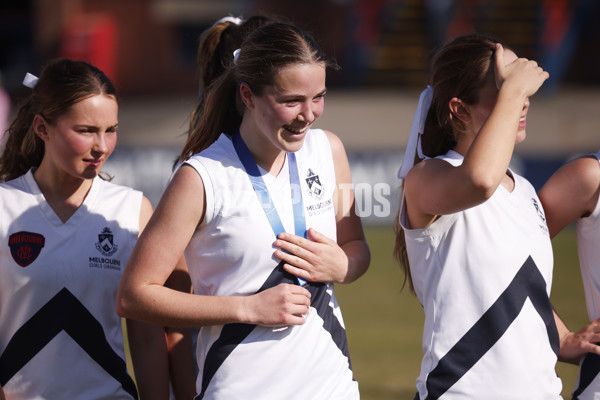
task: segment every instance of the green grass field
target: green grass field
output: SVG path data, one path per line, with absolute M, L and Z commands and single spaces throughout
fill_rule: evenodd
M 394 237 L 391 227 L 367 227 L 366 232 L 372 255 L 370 270 L 354 284 L 336 286 L 336 293 L 344 314 L 353 368 L 360 387 L 362 400 L 413 399 L 416 392 L 415 380 L 419 371 L 421 355 L 421 336 L 424 316 L 420 304 L 407 288 L 401 291 L 403 277 L 397 264 L 393 261 L 392 254 Z M 578 330 L 588 322 L 577 258 L 575 233 L 573 229 L 567 229 L 553 240 L 555 259 L 554 280 L 551 297 L 555 309 L 572 330 Z M 568 400 L 576 380 L 577 366 L 558 363 L 557 372 L 563 381 L 563 397 Z

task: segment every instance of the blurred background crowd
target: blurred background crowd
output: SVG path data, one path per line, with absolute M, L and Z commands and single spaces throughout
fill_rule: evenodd
M 337 61 L 341 69 L 328 72 L 328 96 L 326 112 L 319 123 L 339 135 L 349 149 L 355 182 L 370 182 L 365 197 L 374 204 L 373 187 L 376 182 L 389 184 L 392 199 L 397 182 L 395 172 L 400 164 L 418 94 L 427 82 L 429 61 L 434 49 L 446 40 L 460 34 L 476 31 L 494 35 L 505 41 L 521 56 L 537 60 L 551 76 L 533 102 L 528 125 L 529 140 L 515 152 L 524 156 L 515 160 L 516 167 L 538 187 L 557 166 L 576 153 L 596 151 L 595 136 L 600 127 L 600 3 L 596 0 L 3 0 L 0 12 L 0 129 L 28 89 L 21 84 L 25 72 L 37 73 L 46 59 L 59 56 L 88 61 L 100 67 L 116 84 L 121 96 L 119 147 L 112 160 L 122 183 L 143 189 L 155 203 L 170 172 L 169 167 L 182 144 L 188 118 L 198 95 L 197 47 L 200 33 L 224 15 L 249 16 L 258 13 L 283 17 L 312 32 L 319 40 L 326 53 Z M 367 222 L 382 221 L 389 222 L 389 218 L 373 217 L 365 206 Z

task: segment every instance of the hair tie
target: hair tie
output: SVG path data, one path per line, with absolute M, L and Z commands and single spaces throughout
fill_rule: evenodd
M 431 86 L 427 86 L 427 88 L 421 93 L 417 109 L 414 115 L 408 143 L 406 149 L 402 165 L 398 173 L 398 178 L 404 179 L 409 171 L 414 165 L 415 154 L 418 154 L 419 158 L 423 159 L 424 155 L 422 151 L 421 141 L 420 139 L 422 134 L 423 134 L 425 122 L 431 103 L 433 95 L 433 89 Z
M 240 52 L 240 48 L 236 49 L 233 53 L 233 63 L 236 64 L 237 64 L 237 63 L 239 56 Z
M 39 80 L 39 78 L 34 75 L 27 72 L 22 83 L 23 85 L 33 89 Z
M 230 15 L 225 17 L 224 17 L 214 23 L 213 26 L 226 22 L 230 22 L 236 25 L 240 25 L 243 21 L 242 18 L 236 17 Z

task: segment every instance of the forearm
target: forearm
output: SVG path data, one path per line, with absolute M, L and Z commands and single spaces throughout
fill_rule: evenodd
M 338 283 L 346 284 L 353 282 L 362 276 L 368 269 L 370 262 L 370 251 L 366 242 L 363 238 L 358 240 L 354 240 L 343 245 L 341 247 L 348 259 L 348 266 L 345 277 Z
M 238 322 L 250 322 L 244 320 L 243 315 L 245 297 L 239 296 L 210 296 L 185 293 L 156 284 L 148 284 L 137 288 L 125 289 L 119 292 L 117 303 L 117 311 L 121 316 L 169 327 L 189 327 L 213 325 L 221 325 Z
M 195 388 L 195 372 L 194 353 L 192 339 L 192 329 L 188 328 L 167 328 L 166 331 L 169 362 L 169 373 L 173 392 L 176 400 L 191 399 L 196 395 Z
M 518 130 L 519 121 L 526 98 L 513 93 L 507 93 L 500 90 L 498 100 L 491 114 L 473 141 L 465 156 L 462 166 L 476 187 L 482 188 L 488 192 L 486 199 L 497 189 L 506 173 L 513 153 Z
M 154 325 L 131 320 L 127 320 L 127 334 L 133 368 L 140 397 L 143 400 L 162 400 L 169 398 L 169 380 L 167 350 L 164 327 L 160 326 Z

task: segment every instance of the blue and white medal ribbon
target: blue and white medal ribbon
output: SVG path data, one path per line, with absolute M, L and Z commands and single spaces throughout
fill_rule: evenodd
M 238 132 L 233 136 L 232 140 L 234 148 L 243 165 L 264 211 L 276 237 L 285 230 L 268 190 L 257 165 L 251 153 Z M 299 197 L 298 201 L 294 201 L 294 196 L 290 193 L 292 199 L 295 235 L 306 238 L 306 226 L 302 195 L 301 190 L 299 190 Z M 290 186 L 291 190 L 295 188 L 300 188 L 299 176 L 297 166 L 296 158 L 294 153 L 285 153 L 288 158 Z M 296 279 L 301 287 L 308 283 L 303 279 L 297 276 Z

